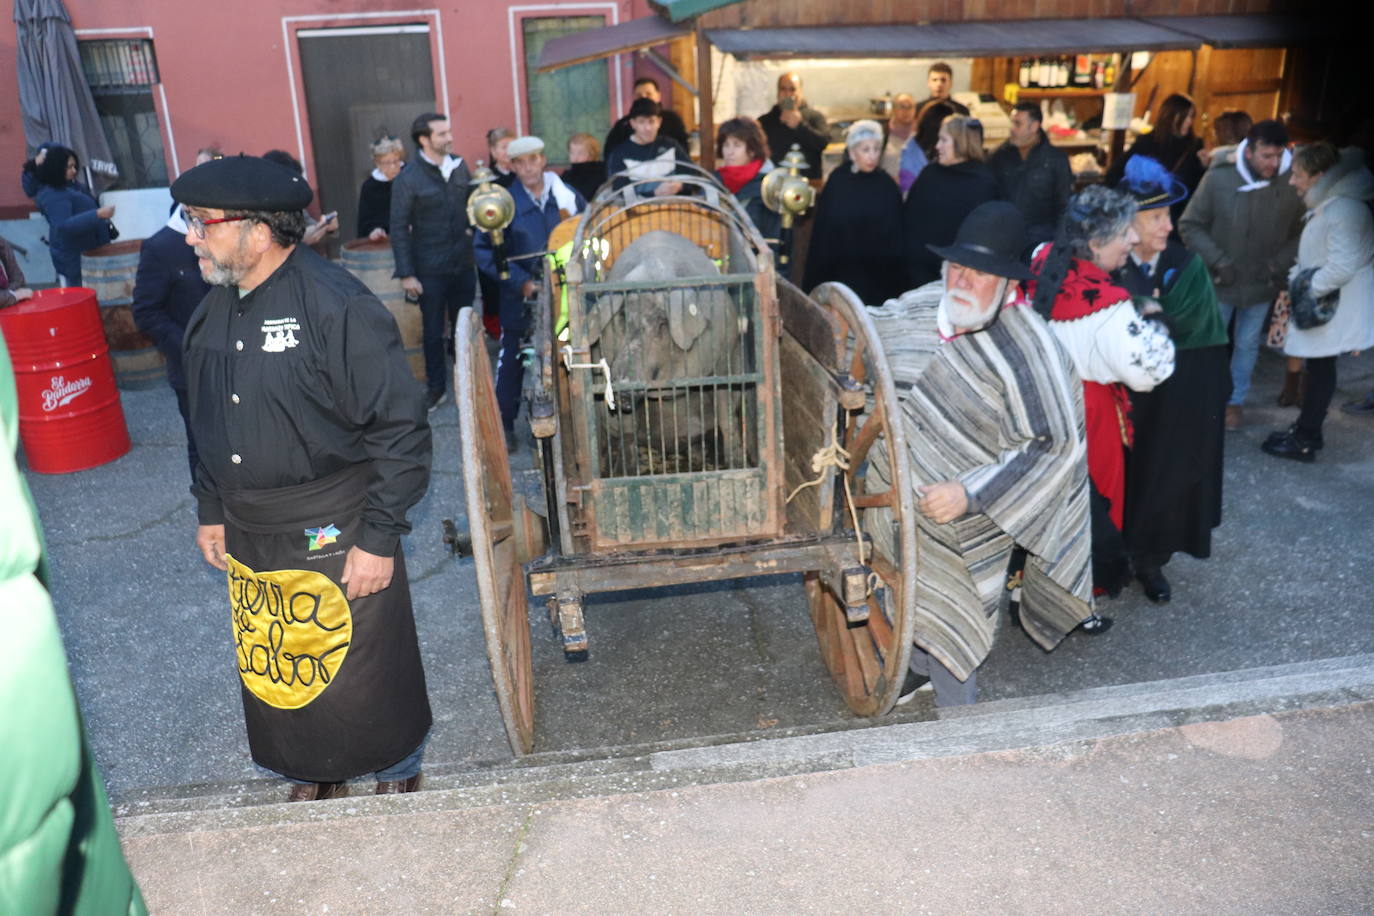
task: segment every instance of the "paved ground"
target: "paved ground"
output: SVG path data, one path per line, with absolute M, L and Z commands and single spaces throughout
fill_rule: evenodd
M 259 807 L 240 819 L 172 827 L 139 817 L 122 821 L 126 854 L 154 913 L 199 914 L 406 913 L 787 914 L 818 913 L 1030 913 L 1367 914 L 1374 899 L 1374 702 L 1351 705 L 1201 722 L 1113 737 L 899 762 L 741 782 L 468 807 L 456 791 Z
M 95 751 L 116 799 L 144 788 L 241 783 L 263 777 L 247 756 L 224 607 L 224 577 L 203 564 L 193 546 L 194 518 L 179 422 L 170 392 L 162 388 L 123 395 L 134 449 L 111 465 L 64 476 L 29 475 L 47 532 L 63 631 Z M 1015 631 L 1004 631 L 980 678 L 985 700 L 1020 697 L 1374 651 L 1365 568 L 1374 499 L 1374 420 L 1332 413 L 1320 461 L 1310 467 L 1265 456 L 1256 447 L 1270 428 L 1289 422 L 1294 411 L 1258 406 L 1251 427 L 1228 435 L 1225 522 L 1217 533 L 1213 560 L 1178 559 L 1167 568 L 1177 595 L 1170 605 L 1153 607 L 1134 589 L 1107 607 L 1119 625 L 1100 640 L 1076 635 L 1048 656 Z M 539 612 L 534 624 L 540 750 L 547 751 L 853 724 L 821 665 L 798 580 L 775 578 L 686 589 L 602 596 L 588 605 L 592 661 L 565 665 Z M 419 628 L 436 719 L 429 763 L 452 768 L 509 756 L 492 694 L 469 560 L 450 558 L 440 541 L 441 518 L 464 520 L 455 413 L 451 403 L 434 414 L 436 456 L 432 490 L 412 516 L 416 530 L 407 543 Z M 1342 359 L 1338 402 L 1374 388 L 1374 356 Z M 1252 401 L 1271 404 L 1282 364 L 1267 354 L 1261 364 Z M 918 703 L 892 721 L 930 718 L 930 707 Z

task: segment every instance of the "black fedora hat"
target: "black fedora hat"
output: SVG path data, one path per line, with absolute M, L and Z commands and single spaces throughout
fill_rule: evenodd
M 943 259 L 990 274 L 1018 280 L 1030 280 L 1034 275 L 1018 258 L 1026 243 L 1025 221 L 1019 210 L 1012 204 L 1001 201 L 989 201 L 978 206 L 966 217 L 959 229 L 953 244 L 949 246 L 927 245 L 929 249 Z

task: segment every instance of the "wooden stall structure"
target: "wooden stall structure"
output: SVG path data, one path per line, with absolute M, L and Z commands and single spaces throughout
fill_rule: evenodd
M 1135 92 L 1135 116 L 1151 111 L 1171 92 L 1191 94 L 1200 109 L 1195 131 L 1204 136 L 1218 113 L 1240 107 L 1256 118 L 1286 117 L 1299 135 L 1332 134 L 1349 128 L 1353 110 L 1332 84 L 1353 72 L 1353 59 L 1328 17 L 1305 16 L 1292 0 L 1187 0 L 1181 3 L 1158 0 L 886 0 L 846 5 L 828 0 L 650 0 L 657 15 L 633 21 L 642 36 L 657 28 L 677 74 L 693 74 L 674 87 L 673 106 L 687 118 L 695 95 L 698 115 L 687 122 L 702 131 L 702 166 L 713 168 L 711 52 L 730 54 L 740 59 L 949 57 L 974 59 L 972 89 L 1002 101 L 1022 56 L 1095 53 L 1116 55 L 1116 81 L 1102 87 L 1026 91 L 1022 97 L 1062 99 L 1084 118 L 1099 114 L 1105 92 Z M 624 41 L 607 28 L 582 40 L 582 56 L 572 57 L 551 41 L 540 66 L 549 69 L 580 61 L 601 42 L 600 56 L 625 50 Z M 1133 71 L 1128 64 L 1133 52 L 1150 52 L 1148 65 Z M 1119 153 L 1125 134 L 1110 144 Z

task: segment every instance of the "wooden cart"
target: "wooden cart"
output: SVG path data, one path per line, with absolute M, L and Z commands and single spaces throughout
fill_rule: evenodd
M 583 598 L 592 593 L 780 573 L 801 573 L 823 658 L 852 711 L 868 717 L 890 711 L 905 676 L 914 622 L 915 510 L 896 395 L 880 342 L 862 304 L 841 284 L 824 285 L 809 296 L 775 275 L 773 253 L 738 204 L 705 175 L 686 178 L 680 197 L 637 199 L 633 190 L 603 188 L 581 217 L 559 228 L 572 233 L 573 255 L 564 270 L 547 269 L 533 330 L 534 397 L 529 408 L 545 502 L 537 513 L 514 492 L 480 317 L 466 309 L 459 319 L 455 374 L 470 536 L 492 677 L 509 740 L 516 755 L 530 752 L 534 744 L 535 704 L 528 597 L 542 598 L 568 660 L 585 660 L 591 641 L 583 614 Z M 619 358 L 611 342 L 644 333 L 639 304 L 667 298 L 696 316 L 697 302 L 725 303 L 738 329 L 708 374 L 656 378 L 658 368 Z M 634 240 L 653 230 L 672 231 L 695 242 L 720 272 L 668 281 L 611 282 L 616 257 Z M 706 436 L 682 436 L 680 431 L 710 426 Z

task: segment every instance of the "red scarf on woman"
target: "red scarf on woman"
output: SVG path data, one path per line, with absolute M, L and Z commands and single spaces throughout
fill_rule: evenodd
M 725 165 L 720 166 L 717 171 L 723 183 L 732 194 L 736 194 L 757 175 L 763 164 L 764 159 L 757 159 L 742 165 L 737 166 Z

